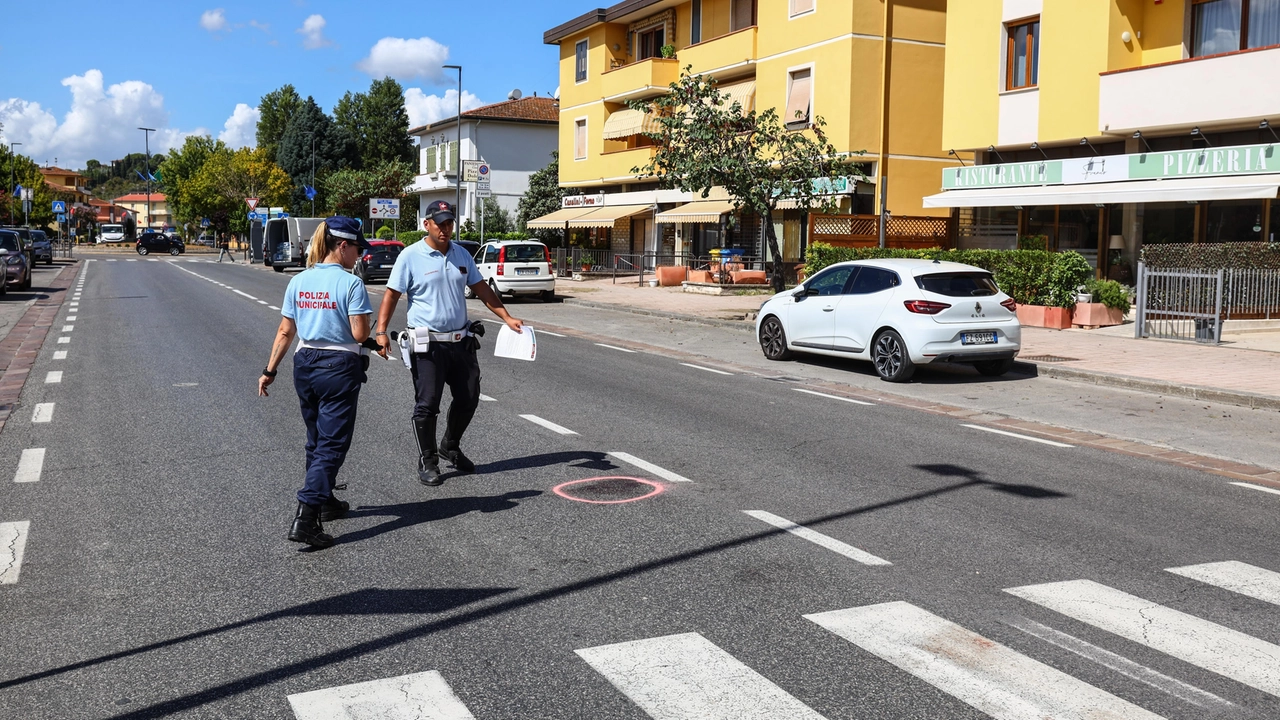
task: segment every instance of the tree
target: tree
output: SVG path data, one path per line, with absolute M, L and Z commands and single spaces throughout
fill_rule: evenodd
M 746 112 L 739 103 L 717 89 L 715 78 L 692 74 L 692 66 L 686 66 L 668 94 L 655 99 L 628 103 L 633 109 L 651 113 L 659 127 L 648 135 L 658 147 L 647 165 L 631 170 L 640 176 L 658 178 L 664 186 L 708 196 L 712 187 L 723 187 L 731 197 L 736 211 L 746 211 L 763 218 L 772 263 L 771 282 L 777 293 L 784 289 L 780 251 L 772 218 L 781 199 L 792 200 L 803 213 L 817 209 L 833 213 L 835 205 L 829 193 L 834 181 L 845 175 L 862 175 L 861 167 L 847 159 L 828 140 L 823 119 L 818 116 L 800 132 L 787 127 L 774 108 Z
M 222 231 L 246 232 L 248 228 L 246 197 L 259 197 L 261 207 L 282 206 L 291 194 L 292 184 L 287 174 L 269 158 L 265 148 L 242 148 L 233 152 L 224 145 L 213 150 L 194 177 L 187 184 L 190 206 L 197 217 L 209 217 L 216 230 Z M 212 222 L 215 216 L 223 218 L 217 222 Z
M 509 212 L 504 208 L 493 198 L 483 198 L 481 209 L 483 221 L 480 225 L 486 235 L 503 234 L 511 232 L 515 229 Z
M 332 204 L 325 194 L 325 177 L 334 172 L 358 167 L 358 156 L 356 144 L 347 132 L 336 124 L 309 96 L 290 121 L 280 141 L 275 160 L 294 182 L 290 205 L 295 210 L 312 207 L 305 195 L 304 186 L 311 184 L 312 152 L 312 132 L 314 136 L 315 187 L 318 193 L 314 203 L 318 209 L 328 207 Z
M 32 207 L 27 219 L 32 227 L 44 227 L 55 220 L 51 205 L 56 196 L 46 183 L 38 165 L 28 157 L 17 153 L 11 153 L 8 146 L 0 146 L 0 181 L 6 186 L 4 221 L 22 225 L 24 216 L 21 201 L 13 196 L 13 189 L 9 184 L 11 167 L 15 185 L 33 189 Z
M 161 169 L 163 179 L 162 188 L 166 195 L 169 207 L 177 223 L 183 225 L 207 216 L 206 209 L 199 204 L 194 181 L 210 158 L 215 155 L 230 154 L 230 149 L 221 141 L 205 135 L 187 137 L 181 149 L 171 151 Z
M 260 99 L 259 108 L 260 115 L 256 131 L 256 143 L 257 147 L 266 149 L 269 157 L 275 158 L 279 144 L 292 117 L 303 106 L 303 101 L 292 84 L 287 84 L 265 95 Z
M 414 167 L 404 162 L 384 162 L 363 170 L 347 169 L 335 172 L 325 178 L 325 195 L 331 200 L 333 213 L 353 217 L 364 217 L 368 215 L 369 199 L 374 198 L 400 199 L 403 215 L 409 198 L 409 191 L 415 179 Z
M 529 179 L 528 189 L 519 201 L 517 208 L 517 221 L 519 229 L 524 230 L 527 222 L 561 209 L 563 197 L 569 192 L 559 186 L 558 169 L 558 152 L 552 151 L 551 161 L 546 167 L 533 173 Z M 530 231 L 532 235 L 547 243 L 558 242 L 563 234 L 560 230 L 539 229 Z
M 345 93 L 334 108 L 334 119 L 356 142 L 362 166 L 367 167 L 386 161 L 398 161 L 413 162 L 413 142 L 409 134 L 409 121 L 404 102 L 404 92 L 402 86 L 390 77 L 372 81 L 368 93 Z

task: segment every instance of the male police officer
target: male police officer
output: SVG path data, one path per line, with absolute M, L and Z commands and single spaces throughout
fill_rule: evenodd
M 476 353 L 478 342 L 470 332 L 463 287 L 470 287 L 476 296 L 514 331 L 521 332 L 522 322 L 509 314 L 497 294 L 484 282 L 474 262 L 463 247 L 450 242 L 455 222 L 454 207 L 445 201 L 434 201 L 424 208 L 423 227 L 428 234 L 421 241 L 406 248 L 396 259 L 378 315 L 375 336 L 384 358 L 391 343 L 386 331 L 401 294 L 408 295 L 407 321 L 413 345 L 410 364 L 417 398 L 412 418 L 419 451 L 418 472 L 420 483 L 433 486 L 441 484 L 438 457 L 442 455 L 461 473 L 474 473 L 475 465 L 461 452 L 460 441 L 478 406 L 480 373 Z M 452 395 L 444 436 L 437 449 L 436 434 L 440 402 L 445 383 L 449 385 Z

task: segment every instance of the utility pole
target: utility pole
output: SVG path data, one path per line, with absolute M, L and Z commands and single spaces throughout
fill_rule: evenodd
M 462 65 L 444 65 L 443 69 L 456 69 L 458 74 L 457 101 L 457 114 L 456 118 L 457 128 L 457 153 L 455 175 L 456 196 L 454 205 L 455 219 L 455 237 L 459 224 L 456 218 L 460 214 L 461 182 L 461 159 L 462 149 L 461 140 L 462 120 L 461 116 L 462 92 Z
M 20 142 L 10 142 L 10 165 L 11 173 L 9 189 L 11 195 L 15 187 L 15 179 L 14 172 L 16 165 L 16 155 L 13 150 L 14 147 L 23 144 Z M 14 210 L 12 206 L 12 196 L 8 200 L 10 225 L 14 225 Z
M 314 203 L 315 185 L 314 181 L 315 161 L 315 131 L 305 131 L 310 136 L 311 148 L 311 160 L 310 185 L 312 197 L 310 198 L 311 202 L 311 211 L 310 216 L 315 217 Z
M 144 131 L 144 139 L 146 154 L 146 165 L 147 195 L 146 218 L 146 229 L 149 229 L 151 224 L 151 180 L 149 146 L 149 133 L 156 131 L 152 128 L 139 127 L 138 129 Z

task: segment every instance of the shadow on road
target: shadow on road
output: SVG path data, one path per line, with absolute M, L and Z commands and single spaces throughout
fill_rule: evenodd
M 1022 372 L 1017 366 L 1005 376 L 993 377 L 982 376 L 971 365 L 954 363 L 919 365 L 909 384 L 932 385 L 949 385 L 982 384 L 1025 381 L 1035 375 Z M 801 364 L 843 371 L 869 378 L 878 378 L 874 366 L 870 361 L 853 360 L 826 356 L 810 355 L 802 355 L 796 357 L 793 361 Z
M 509 492 L 493 496 L 447 498 L 380 506 L 361 506 L 347 514 L 347 518 L 376 517 L 392 517 L 393 519 L 363 530 L 343 534 L 335 539 L 338 544 L 348 544 L 370 539 L 383 534 L 425 523 L 447 519 L 472 512 L 493 513 L 518 507 L 516 500 L 540 496 L 542 491 L 528 490 Z

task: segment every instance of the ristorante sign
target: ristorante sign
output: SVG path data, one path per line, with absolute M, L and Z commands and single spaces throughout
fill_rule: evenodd
M 943 171 L 943 190 L 1118 182 L 1133 180 L 1155 180 L 1199 177 L 1280 173 L 1280 147 L 1274 144 L 1255 145 L 1065 159 L 1026 163 L 1015 163 L 949 168 Z

